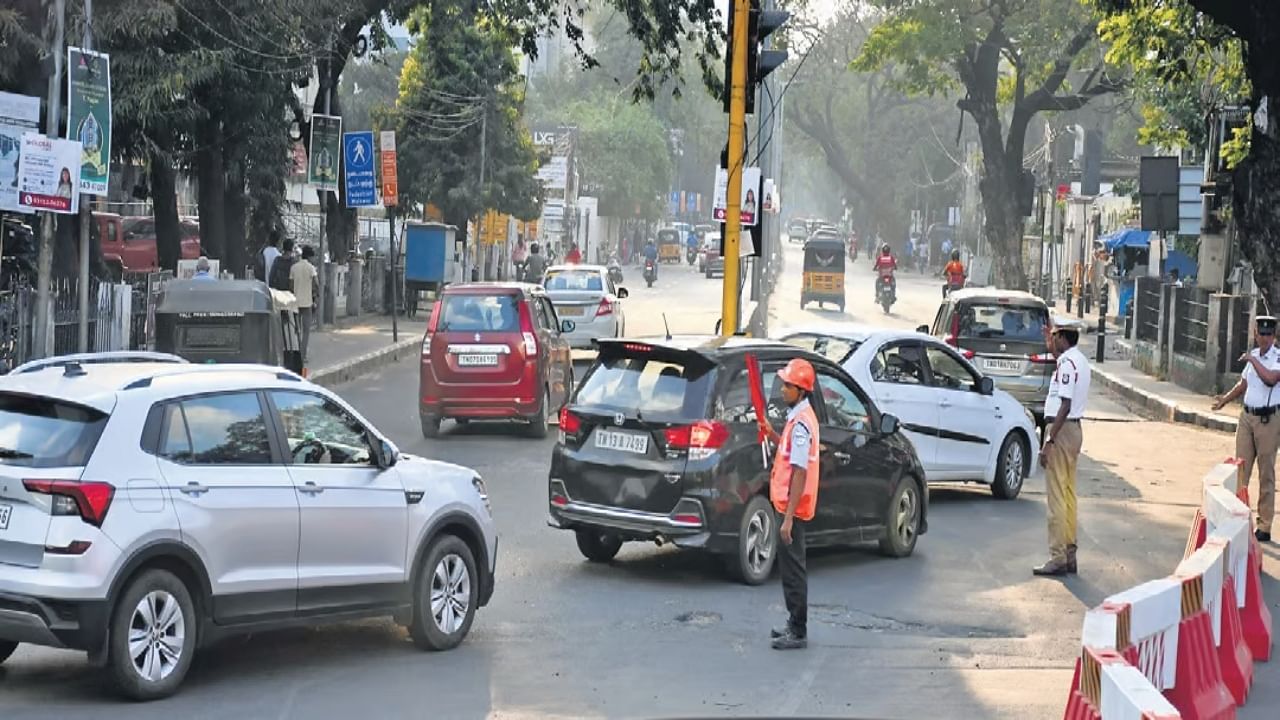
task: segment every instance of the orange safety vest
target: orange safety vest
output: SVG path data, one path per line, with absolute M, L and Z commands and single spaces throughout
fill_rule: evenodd
M 770 480 L 770 496 L 776 511 L 784 515 L 788 506 L 792 475 L 792 465 L 789 460 L 790 456 L 792 432 L 796 423 L 802 423 L 809 430 L 811 439 L 802 496 L 797 506 L 795 517 L 804 521 L 812 520 L 815 513 L 820 473 L 818 423 L 812 406 L 807 406 L 789 420 L 784 427 L 776 453 Z

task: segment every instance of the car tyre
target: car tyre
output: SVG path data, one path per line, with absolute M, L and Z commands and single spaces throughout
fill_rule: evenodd
M 885 521 L 886 531 L 879 543 L 880 551 L 887 556 L 898 558 L 910 556 L 913 552 L 918 538 L 921 521 L 922 495 L 920 487 L 911 476 L 903 476 L 891 496 L 886 512 Z
M 152 569 L 144 572 L 129 584 L 121 595 L 112 612 L 108 635 L 108 662 L 115 686 L 128 698 L 140 701 L 156 700 L 173 694 L 185 678 L 195 652 L 198 623 L 194 603 L 188 589 L 180 579 L 166 570 Z
M 416 586 L 412 621 L 409 629 L 412 640 L 419 649 L 434 651 L 449 650 L 459 645 L 467 635 L 474 619 L 479 592 L 477 571 L 473 554 L 465 542 L 453 535 L 446 534 L 433 541 L 425 555 Z
M 0 663 L 2 663 L 10 657 L 16 650 L 19 644 L 20 643 L 9 641 L 0 641 Z
M 423 438 L 432 439 L 438 438 L 440 434 L 441 418 L 437 416 L 421 416 L 421 427 Z
M 580 529 L 575 532 L 577 545 L 581 553 L 587 560 L 597 563 L 608 563 L 615 557 L 620 550 L 623 543 L 621 537 L 615 534 L 592 529 Z
M 777 515 L 768 499 L 761 495 L 755 495 L 744 507 L 739 529 L 737 551 L 726 558 L 729 573 L 736 580 L 748 585 L 759 585 L 768 580 L 776 563 L 779 546 Z
M 549 390 L 544 389 L 543 397 L 538 410 L 536 414 L 529 419 L 529 424 L 527 430 L 529 436 L 535 439 L 543 439 L 547 437 L 548 432 L 550 405 L 550 395 Z
M 1027 460 L 1028 456 L 1026 440 L 1018 432 L 1010 432 L 1003 442 L 999 453 L 995 477 L 990 489 L 994 497 L 1005 500 L 1015 499 L 1019 494 L 1028 469 Z

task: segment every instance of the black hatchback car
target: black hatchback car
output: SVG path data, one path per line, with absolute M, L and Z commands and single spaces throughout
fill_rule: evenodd
M 776 371 L 794 357 L 804 357 L 816 367 L 817 386 L 811 400 L 820 423 L 820 481 L 817 512 L 806 535 L 811 546 L 878 541 L 883 552 L 896 558 L 912 554 L 918 536 L 927 529 L 927 494 L 923 471 L 910 441 L 899 431 L 896 417 L 878 412 L 865 392 L 842 369 L 822 356 L 777 342 L 743 338 L 681 337 L 674 338 L 601 340 L 597 357 L 570 404 L 560 412 L 560 439 L 553 452 L 549 481 L 549 525 L 576 532 L 579 549 L 591 561 L 608 562 L 626 541 L 651 541 L 722 554 L 732 575 L 750 585 L 764 582 L 774 567 L 778 520 L 768 498 L 768 478 L 773 449 L 760 444 L 745 357 L 753 353 L 759 362 L 769 422 L 781 430 L 787 412 Z

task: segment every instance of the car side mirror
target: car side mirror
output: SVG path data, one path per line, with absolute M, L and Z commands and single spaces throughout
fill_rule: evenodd
M 994 382 L 990 377 L 982 376 L 975 385 L 975 390 L 980 394 L 986 396 L 991 396 L 994 391 Z
M 566 334 L 571 333 L 575 330 L 576 326 L 575 322 L 571 320 L 562 320 L 560 325 L 560 329 L 562 333 Z
M 629 293 L 627 289 L 622 287 L 617 288 L 616 296 L 620 299 L 624 299 L 629 297 Z
M 917 326 L 916 331 L 921 333 L 928 334 L 929 332 L 929 325 L 921 325 Z
M 398 461 L 398 452 L 392 444 L 386 440 L 382 440 L 379 453 L 380 467 L 386 469 L 394 466 Z
M 900 424 L 898 418 L 891 414 L 882 414 L 880 424 L 880 431 L 882 435 L 892 435 L 899 431 Z

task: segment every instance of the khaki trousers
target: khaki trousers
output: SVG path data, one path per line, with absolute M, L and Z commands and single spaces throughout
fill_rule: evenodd
M 1239 482 L 1242 487 L 1248 487 L 1255 463 L 1258 471 L 1259 487 L 1257 495 L 1257 529 L 1270 533 L 1275 512 L 1275 470 L 1278 444 L 1280 444 L 1280 413 L 1265 419 L 1242 411 L 1240 416 L 1236 437 L 1236 456 L 1243 461 L 1239 471 Z
M 1077 543 L 1077 505 L 1076 486 L 1077 464 L 1082 445 L 1082 429 L 1079 421 L 1067 421 L 1048 447 L 1046 474 L 1049 549 L 1053 560 L 1064 562 L 1068 559 L 1069 550 L 1074 550 Z

